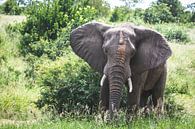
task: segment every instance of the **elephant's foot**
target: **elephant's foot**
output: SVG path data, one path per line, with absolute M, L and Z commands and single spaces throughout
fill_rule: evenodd
M 164 114 L 164 106 L 162 98 L 158 98 L 160 99 L 157 99 L 157 104 L 154 108 L 154 112 L 158 118 L 161 118 Z
M 146 105 L 146 106 L 139 109 L 138 115 L 140 116 L 147 117 L 152 115 L 154 111 L 154 109 L 153 105 Z
M 112 112 L 108 110 L 107 110 L 104 117 L 104 121 L 107 123 L 113 122 L 117 122 L 119 117 L 118 115 L 118 111 L 116 110 L 115 110 Z
M 126 117 L 126 121 L 127 123 L 132 121 L 134 117 L 135 118 L 138 114 L 138 106 L 137 105 L 133 105 L 132 107 L 127 109 Z
M 153 104 L 149 104 L 144 107 L 140 110 L 142 110 L 142 115 L 146 117 L 149 116 L 153 115 L 154 116 L 160 118 L 162 115 L 163 117 L 164 112 L 163 108 L 163 104 L 162 99 L 158 99 L 157 101 L 157 105 L 155 107 Z
M 118 112 L 116 111 L 111 112 L 108 110 L 104 111 L 101 111 L 100 113 L 96 118 L 97 121 L 105 122 L 106 123 L 117 122 L 119 117 L 118 116 Z
M 104 117 L 106 112 L 108 109 L 108 107 L 104 104 L 106 103 L 103 103 L 102 99 L 99 103 L 99 120 L 100 118 L 103 122 L 104 121 Z

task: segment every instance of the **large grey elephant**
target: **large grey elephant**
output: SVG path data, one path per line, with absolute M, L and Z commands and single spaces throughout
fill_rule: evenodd
M 156 31 L 149 29 L 132 25 L 127 23 L 117 26 L 112 26 L 97 22 L 90 22 L 79 27 L 73 30 L 70 37 L 71 42 L 71 46 L 74 52 L 79 56 L 85 60 L 90 66 L 101 74 L 102 78 L 100 83 L 101 87 L 100 100 L 100 106 L 101 110 L 108 113 L 108 119 L 112 119 L 113 117 L 119 109 L 120 103 L 120 99 L 122 92 L 122 88 L 125 84 L 128 88 L 127 114 L 130 114 L 135 111 L 138 107 L 142 107 L 146 106 L 147 102 L 149 96 L 151 96 L 154 107 L 158 108 L 161 111 L 163 107 L 163 96 L 167 74 L 166 61 L 171 55 L 172 52 L 164 37 Z

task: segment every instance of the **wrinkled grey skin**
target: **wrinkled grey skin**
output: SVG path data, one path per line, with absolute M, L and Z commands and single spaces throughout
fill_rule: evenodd
M 106 79 L 103 81 L 103 85 L 101 86 L 100 101 L 100 107 L 101 111 L 106 112 L 110 115 L 106 116 L 111 120 L 118 113 L 114 113 L 119 110 L 121 93 L 122 88 L 124 84 L 125 84 L 129 90 L 128 82 L 128 78 L 131 78 L 132 82 L 132 92 L 128 92 L 128 107 L 127 114 L 131 114 L 135 112 L 138 108 L 146 106 L 149 96 L 152 96 L 152 100 L 154 107 L 161 111 L 163 107 L 163 94 L 165 86 L 167 71 L 166 65 L 166 61 L 171 55 L 171 50 L 163 36 L 157 32 L 153 30 L 136 26 L 129 24 L 125 24 L 118 26 L 114 27 L 104 24 L 96 22 L 90 22 L 79 27 L 73 30 L 70 37 L 71 42 L 71 46 L 74 52 L 79 56 L 85 60 L 91 67 L 97 71 L 102 75 L 106 75 Z

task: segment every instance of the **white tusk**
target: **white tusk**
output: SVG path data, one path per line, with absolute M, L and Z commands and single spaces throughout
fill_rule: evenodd
M 114 111 L 114 103 L 111 104 L 112 108 L 112 111 Z
M 135 49 L 135 47 L 132 43 L 128 37 L 128 40 L 132 48 Z
M 100 82 L 100 86 L 103 86 L 103 84 L 106 78 L 106 75 L 104 74 Z
M 133 88 L 132 85 L 132 83 L 131 78 L 128 78 L 129 91 L 129 93 L 131 93 Z

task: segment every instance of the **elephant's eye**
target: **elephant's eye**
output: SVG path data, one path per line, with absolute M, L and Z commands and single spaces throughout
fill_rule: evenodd
M 104 53 L 108 53 L 108 50 L 104 47 L 103 51 L 104 49 Z
M 135 51 L 134 48 L 131 52 L 131 57 L 135 55 Z
M 108 53 L 108 51 L 105 45 L 105 43 L 102 47 L 104 53 Z

